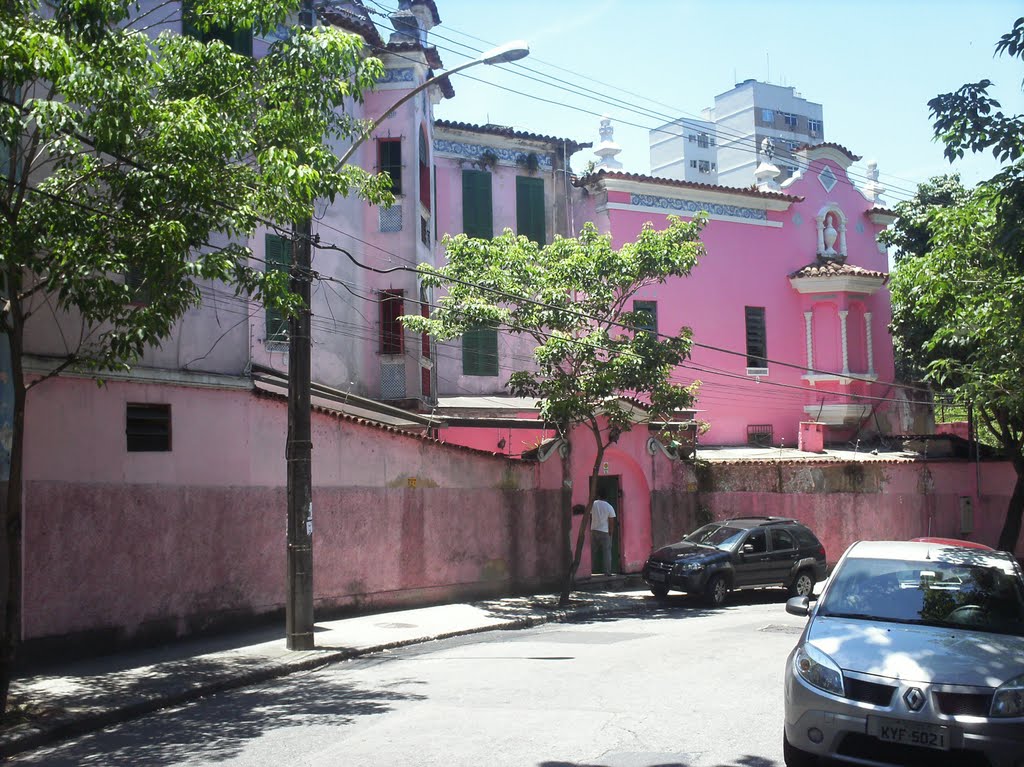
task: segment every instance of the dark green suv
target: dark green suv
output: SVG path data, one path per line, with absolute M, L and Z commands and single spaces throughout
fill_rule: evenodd
M 685 537 L 682 541 L 660 548 L 651 554 L 642 571 L 643 578 L 655 596 L 664 598 L 671 590 L 702 595 L 713 606 L 721 606 L 730 590 L 754 588 L 779 587 L 787 589 L 791 596 L 810 596 L 815 583 L 825 578 L 827 572 L 826 553 L 824 547 L 810 529 L 793 519 L 778 517 L 742 517 L 707 524 Z

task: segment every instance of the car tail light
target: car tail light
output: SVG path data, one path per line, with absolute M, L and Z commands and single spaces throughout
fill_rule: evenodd
M 827 558 L 826 557 L 826 551 L 824 545 L 819 542 L 817 550 L 817 554 L 823 559 Z

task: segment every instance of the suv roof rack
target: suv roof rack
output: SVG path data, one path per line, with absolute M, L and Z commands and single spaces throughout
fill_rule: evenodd
M 731 518 L 726 521 L 735 521 L 748 520 L 752 521 L 759 520 L 761 526 L 779 523 L 796 523 L 797 521 L 793 518 L 777 516 L 753 515 L 749 515 L 745 516 Z

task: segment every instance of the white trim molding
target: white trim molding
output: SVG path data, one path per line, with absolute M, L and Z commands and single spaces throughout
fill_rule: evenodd
M 865 418 L 870 411 L 870 406 L 861 404 L 841 404 L 815 405 L 804 405 L 804 412 L 818 422 L 833 426 L 851 425 L 859 422 Z

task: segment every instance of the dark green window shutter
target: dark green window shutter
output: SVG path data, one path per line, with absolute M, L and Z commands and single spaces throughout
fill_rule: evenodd
M 463 374 L 477 376 L 498 376 L 498 355 L 497 328 L 484 326 L 467 330 L 463 337 Z
M 485 171 L 464 170 L 462 175 L 463 183 L 463 232 L 470 237 L 489 239 L 493 237 L 492 192 L 492 183 L 491 174 Z
M 765 311 L 764 307 L 745 307 L 747 368 L 766 368 L 767 364 Z
M 517 214 L 517 233 L 524 236 L 541 245 L 545 244 L 546 229 L 545 222 L 544 184 L 543 178 L 525 177 L 521 176 L 516 178 Z
M 273 234 L 267 234 L 265 238 L 265 271 L 290 271 L 292 260 L 292 249 L 290 240 Z M 280 311 L 268 308 L 266 312 L 266 341 L 271 342 L 288 342 L 288 320 Z
M 636 326 L 638 331 L 642 330 L 657 335 L 657 302 L 651 301 L 633 301 L 633 313 L 642 313 L 646 315 L 648 319 L 642 323 L 638 321 Z
M 195 15 L 190 1 L 186 0 L 182 4 L 182 33 L 195 38 L 204 43 L 208 43 L 213 40 L 219 40 L 223 42 L 236 53 L 251 57 L 253 48 L 253 37 L 251 29 L 226 28 L 214 25 L 208 28 L 207 32 L 202 32 L 195 26 Z

